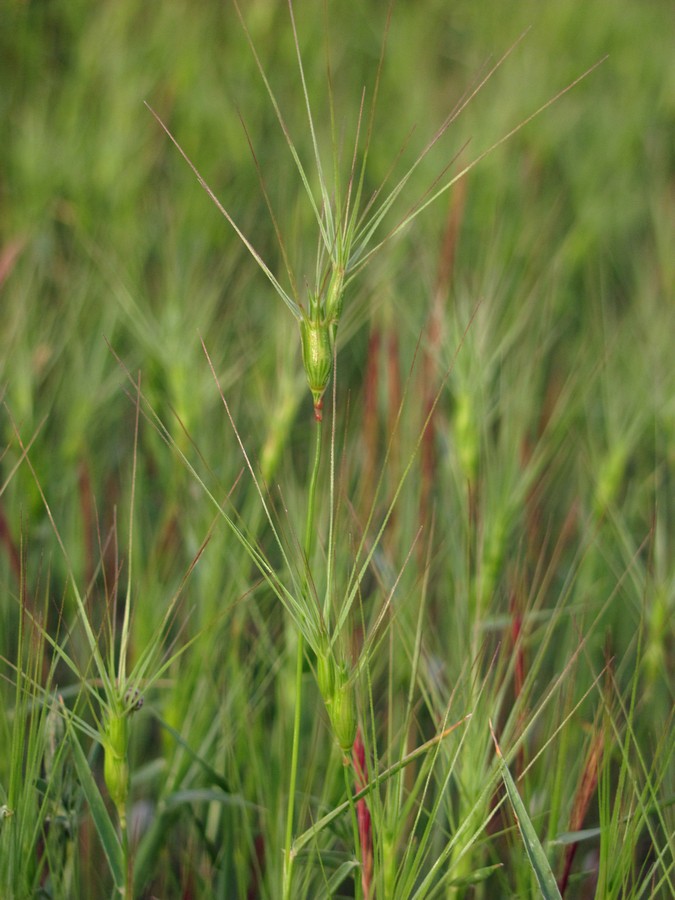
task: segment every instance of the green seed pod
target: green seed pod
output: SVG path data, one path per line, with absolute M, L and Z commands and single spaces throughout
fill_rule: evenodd
M 353 689 L 348 680 L 347 666 L 342 666 L 338 675 L 338 683 L 334 693 L 332 706 L 328 710 L 335 736 L 342 751 L 346 754 L 351 753 L 356 736 L 357 724 L 356 707 Z
M 125 809 L 129 789 L 129 771 L 127 755 L 129 739 L 127 714 L 111 713 L 106 720 L 104 731 L 104 780 L 110 796 L 119 812 Z
M 340 747 L 345 754 L 350 754 L 356 736 L 357 724 L 356 708 L 353 688 L 349 681 L 349 673 L 346 664 L 338 665 L 333 652 L 327 643 L 317 653 L 317 683 L 326 707 L 333 732 Z
M 332 703 L 333 697 L 335 692 L 337 669 L 333 654 L 329 649 L 324 653 L 317 654 L 317 683 L 323 699 L 326 704 Z
M 303 362 L 309 387 L 313 395 L 315 408 L 319 408 L 324 393 L 330 378 L 333 359 L 328 325 L 322 321 L 314 320 L 304 316 L 300 324 Z

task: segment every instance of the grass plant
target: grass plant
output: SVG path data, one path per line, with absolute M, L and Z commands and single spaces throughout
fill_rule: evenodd
M 0 458 L 0 896 L 17 897 L 391 898 L 668 897 L 675 893 L 672 695 L 674 369 L 671 365 L 673 105 L 668 90 L 666 0 L 640 12 L 623 0 L 609 14 L 598 0 L 580 6 L 578 0 L 478 13 L 475 4 L 326 5 L 310 12 L 295 3 L 173 4 L 143 12 L 124 2 L 9 4 L 1 39 L 7 83 L 0 114 L 11 127 L 1 148 L 0 285 L 7 299 L 0 339 L 3 442 Z

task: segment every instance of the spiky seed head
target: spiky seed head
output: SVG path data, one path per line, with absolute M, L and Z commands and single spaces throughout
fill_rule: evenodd
M 317 681 L 319 689 L 326 705 L 332 702 L 336 684 L 337 668 L 332 651 L 328 649 L 324 652 L 319 652 L 317 656 Z
M 122 811 L 125 807 L 129 789 L 128 745 L 129 743 L 128 716 L 126 712 L 119 713 L 111 712 L 106 719 L 103 736 L 104 752 L 104 780 L 110 796 L 117 809 Z
M 349 681 L 347 667 L 344 665 L 339 668 L 337 682 L 333 698 L 332 708 L 329 712 L 334 733 L 341 750 L 348 756 L 351 752 L 356 737 L 357 725 L 356 707 L 353 686 Z
M 317 653 L 317 683 L 326 707 L 333 732 L 340 748 L 347 756 L 351 751 L 356 737 L 357 723 L 356 707 L 353 686 L 350 682 L 348 666 L 344 663 L 339 664 L 332 649 L 328 645 Z
M 325 321 L 304 316 L 300 324 L 303 362 L 309 387 L 313 396 L 315 409 L 320 409 L 321 401 L 329 381 L 332 369 L 333 360 L 329 326 Z

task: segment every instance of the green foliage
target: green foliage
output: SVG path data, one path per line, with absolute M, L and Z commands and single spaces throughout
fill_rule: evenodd
M 390 20 L 379 4 L 320 4 L 311 10 L 263 0 L 221 4 L 9 0 L 0 31 L 0 288 L 3 300 L 0 338 L 0 895 L 4 897 L 223 897 L 481 898 L 519 896 L 669 897 L 674 893 L 672 631 L 675 578 L 673 530 L 675 448 L 673 130 L 672 11 L 668 3 L 553 3 L 396 2 Z M 529 122 L 531 116 L 607 54 L 606 61 Z M 146 102 L 180 146 L 189 167 L 147 109 Z

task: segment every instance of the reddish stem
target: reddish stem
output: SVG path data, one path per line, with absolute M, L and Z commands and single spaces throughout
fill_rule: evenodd
M 361 881 L 364 900 L 368 900 L 371 896 L 371 891 L 373 868 L 373 851 L 371 815 L 365 798 L 361 798 L 356 804 L 358 829 L 359 833 L 361 856 Z M 355 771 L 356 788 L 357 792 L 366 787 L 368 780 L 364 745 L 359 727 L 353 747 L 353 763 Z

